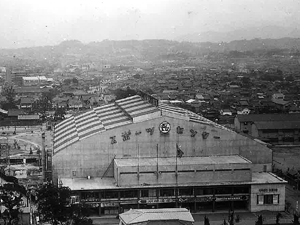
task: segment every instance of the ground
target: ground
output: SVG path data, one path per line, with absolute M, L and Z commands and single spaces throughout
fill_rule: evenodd
M 299 161 L 300 157 L 300 146 L 295 146 L 293 147 L 272 147 L 273 151 L 273 161 L 275 168 L 280 169 L 284 172 L 285 172 L 289 169 L 291 169 L 300 170 L 300 165 Z

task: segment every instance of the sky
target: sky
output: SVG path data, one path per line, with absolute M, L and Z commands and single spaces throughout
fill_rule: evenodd
M 0 0 L 0 48 L 13 48 L 51 45 L 55 45 L 65 40 L 79 40 L 84 43 L 108 39 L 112 40 L 145 39 L 175 39 L 180 36 L 196 33 L 211 31 L 225 32 L 250 27 L 274 25 L 288 27 L 300 27 L 300 0 L 101 0 Z

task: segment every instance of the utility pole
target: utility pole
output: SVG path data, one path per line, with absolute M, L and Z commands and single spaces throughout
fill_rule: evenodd
M 46 179 L 46 159 L 45 144 L 45 134 L 43 131 L 42 136 L 42 153 L 41 151 L 42 157 L 42 178 L 44 182 Z

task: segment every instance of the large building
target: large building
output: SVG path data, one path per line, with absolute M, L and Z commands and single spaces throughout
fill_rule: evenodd
M 68 118 L 55 126 L 54 134 L 53 173 L 53 178 L 58 185 L 69 186 L 73 192 L 73 202 L 82 201 L 87 203 L 96 214 L 117 214 L 133 208 L 159 208 L 182 207 L 188 208 L 192 211 L 210 211 L 242 209 L 254 212 L 263 210 L 278 211 L 283 211 L 285 204 L 285 188 L 286 182 L 272 173 L 272 151 L 262 142 L 239 134 L 189 111 L 159 103 L 157 99 L 147 95 L 135 95 L 91 110 L 82 114 Z
M 246 134 L 248 134 L 263 141 L 273 144 L 300 144 L 300 114 L 296 113 L 294 114 L 257 114 L 241 115 L 237 115 L 234 121 L 234 125 L 236 129 Z

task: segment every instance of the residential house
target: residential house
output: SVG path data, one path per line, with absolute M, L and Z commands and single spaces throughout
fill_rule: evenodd
M 289 113 L 300 113 L 300 107 L 296 106 L 297 105 L 292 105 L 289 109 Z
M 32 110 L 34 102 L 34 98 L 30 97 L 21 97 L 20 99 L 19 108 L 21 109 L 28 110 Z
M 220 115 L 225 116 L 232 116 L 233 114 L 231 110 L 229 109 L 221 109 L 220 111 Z

